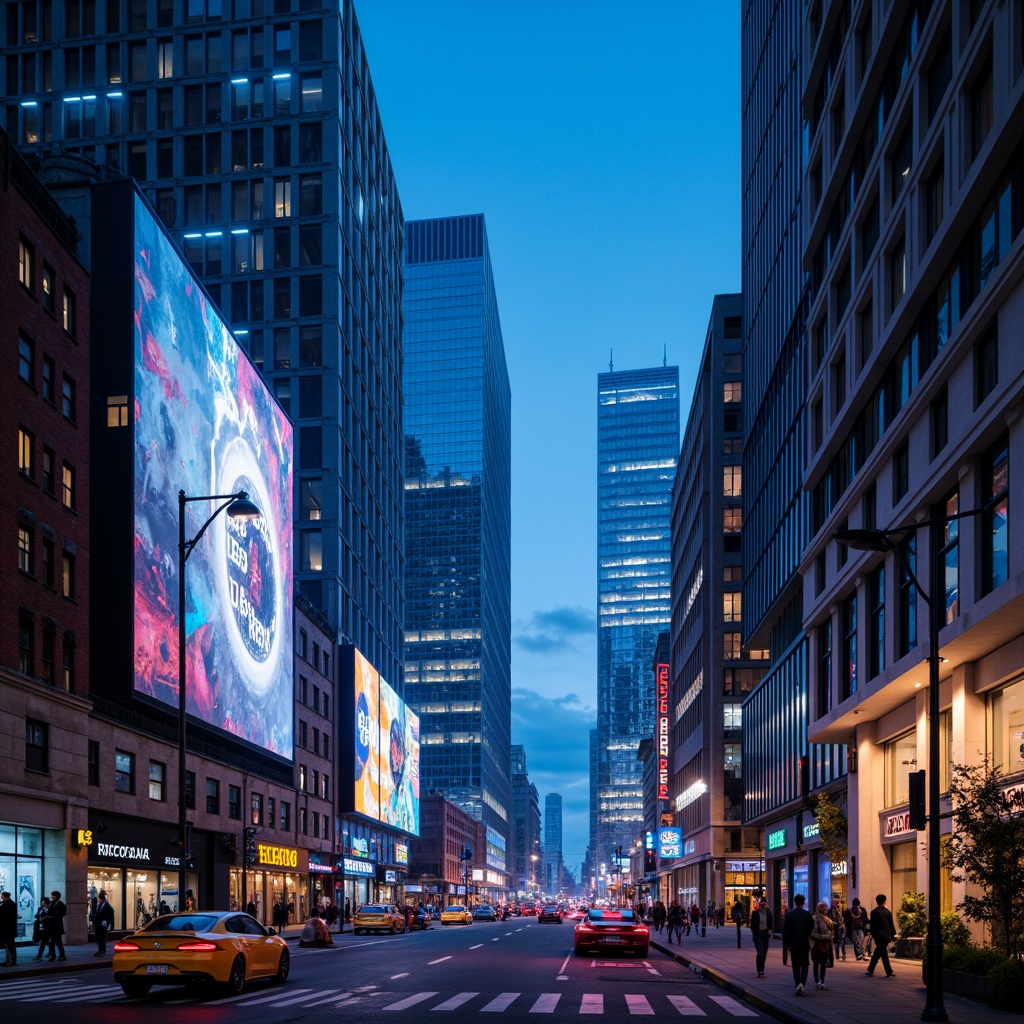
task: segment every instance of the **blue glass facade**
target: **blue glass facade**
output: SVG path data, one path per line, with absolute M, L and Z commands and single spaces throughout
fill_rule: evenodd
M 511 395 L 483 216 L 476 215 L 410 222 L 406 226 L 404 370 L 405 420 L 405 550 L 406 554 L 405 699 L 421 716 L 421 791 L 437 791 L 508 839 L 512 829 L 511 752 L 511 628 L 510 623 Z
M 598 376 L 598 525 L 598 721 L 595 865 L 610 864 L 615 846 L 631 847 L 641 833 L 644 821 L 642 763 L 636 758 L 640 741 L 651 736 L 654 725 L 655 688 L 652 661 L 659 633 L 668 628 L 671 612 L 671 496 L 679 445 L 680 424 L 678 367 L 665 367 L 604 373 Z

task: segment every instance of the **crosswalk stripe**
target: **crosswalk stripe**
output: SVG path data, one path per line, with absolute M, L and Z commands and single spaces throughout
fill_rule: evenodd
M 455 1009 L 477 996 L 480 992 L 462 992 L 433 1007 L 431 1011 L 446 1011 Z
M 434 991 L 417 993 L 397 1002 L 381 1008 L 387 1010 L 403 1010 L 435 996 L 440 993 Z
M 585 1013 L 594 1014 L 603 1014 L 603 1009 L 604 999 L 603 994 L 584 994 L 582 1000 L 579 1013 L 583 1014 Z
M 532 1013 L 553 1013 L 560 998 L 560 994 L 549 994 L 542 994 L 534 1003 L 529 1012 Z
M 674 1007 L 681 1015 L 688 1016 L 707 1016 L 706 1012 L 699 1007 L 693 1000 L 686 996 L 682 995 L 668 995 L 667 998 Z
M 626 994 L 625 998 L 630 1014 L 639 1015 L 654 1015 L 654 1010 L 644 995 L 636 995 Z
M 718 1005 L 727 1011 L 730 1015 L 740 1017 L 754 1017 L 759 1016 L 756 1011 L 746 1006 L 729 996 L 724 996 L 712 995 L 708 997 Z
M 502 993 L 481 1008 L 481 1012 L 503 1012 L 521 993 Z
M 259 998 L 252 998 L 252 993 L 249 993 L 247 999 L 238 1005 L 246 1007 L 258 1005 L 265 1003 L 272 1003 L 285 997 L 286 994 L 278 990 L 271 994 L 258 997 Z M 286 995 L 290 997 L 302 996 L 307 994 L 316 995 L 316 990 L 305 988 L 303 989 L 292 989 Z

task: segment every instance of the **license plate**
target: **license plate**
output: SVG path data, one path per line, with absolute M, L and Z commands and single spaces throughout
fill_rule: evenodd
M 168 965 L 164 964 L 155 964 L 151 965 L 146 965 L 146 975 L 164 975 L 168 973 Z
M 615 937 L 604 937 L 601 941 L 604 943 L 617 944 L 625 942 L 625 940 L 621 938 Z

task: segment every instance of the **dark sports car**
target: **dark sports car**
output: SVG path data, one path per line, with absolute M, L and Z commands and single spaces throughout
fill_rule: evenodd
M 562 915 L 557 905 L 550 904 L 544 906 L 540 911 L 538 917 L 538 923 L 562 923 Z
M 637 920 L 631 909 L 616 910 L 599 908 L 593 908 L 575 925 L 574 940 L 574 951 L 576 956 L 584 956 L 589 948 L 601 953 L 616 950 L 636 952 L 640 957 L 647 957 L 649 950 L 649 928 Z

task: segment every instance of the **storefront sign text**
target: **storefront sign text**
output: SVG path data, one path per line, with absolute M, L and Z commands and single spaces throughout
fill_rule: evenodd
M 348 857 L 343 858 L 343 866 L 345 874 L 350 875 L 358 875 L 370 877 L 374 877 L 376 868 L 375 864 L 370 861 L 365 861 Z
M 818 837 L 820 833 L 820 827 L 818 822 L 817 822 L 803 826 L 803 836 L 805 840 Z
M 121 860 L 150 861 L 149 848 L 123 845 L 98 843 L 97 848 L 97 856 Z
M 780 829 L 767 835 L 767 850 L 774 850 L 783 848 L 787 845 L 788 841 L 787 829 Z
M 257 863 L 261 865 L 276 866 L 294 869 L 298 867 L 298 853 L 296 849 L 257 843 Z
M 395 859 L 396 863 L 406 865 L 408 864 L 408 848 L 407 844 L 397 843 L 395 845 Z
M 891 837 L 915 831 L 911 826 L 910 821 L 910 815 L 909 810 L 885 816 L 885 820 L 884 833 L 885 837 Z
M 656 694 L 657 707 L 658 749 L 658 799 L 665 800 L 669 799 L 669 668 L 667 664 L 658 664 L 656 670 L 657 689 Z

